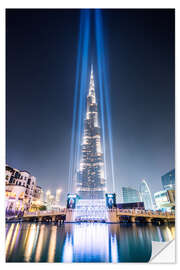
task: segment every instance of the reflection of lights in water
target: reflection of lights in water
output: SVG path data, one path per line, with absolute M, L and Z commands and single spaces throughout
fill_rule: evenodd
M 160 242 L 161 241 L 163 241 L 163 240 L 160 229 L 161 228 L 157 227 L 157 230 Z
M 175 237 L 175 227 L 171 227 L 169 228 L 171 232 L 172 238 L 173 240 Z
M 33 243 L 37 241 L 37 237 L 39 232 L 39 225 L 37 228 L 36 224 L 32 224 L 29 229 L 29 233 L 27 239 L 26 247 L 25 248 L 25 252 L 24 257 L 25 255 L 25 260 L 26 262 L 30 261 L 31 255 L 33 251 L 34 247 L 35 249 L 35 243 Z
M 28 224 L 25 235 L 23 243 L 22 248 L 25 249 L 25 247 L 28 237 L 30 229 L 30 224 Z
M 172 234 L 169 228 L 170 227 L 166 227 L 165 234 L 165 240 L 167 241 L 171 241 L 173 239 Z
M 84 258 L 84 254 L 87 254 L 87 257 L 93 256 L 91 254 L 94 256 L 99 254 L 102 255 L 104 254 L 104 258 L 106 262 L 107 261 L 108 251 L 108 226 L 107 226 L 103 224 L 97 224 L 81 224 L 79 227 L 76 223 L 73 229 L 73 243 L 74 253 L 79 255 L 80 253 Z
M 6 236 L 7 238 L 7 233 L 8 233 L 10 226 L 9 228 L 9 224 L 6 224 Z
M 17 236 L 19 231 L 20 225 L 18 224 L 16 224 L 15 232 L 14 232 L 11 244 L 10 248 L 9 255 L 11 255 L 13 249 L 16 241 Z
M 115 263 L 118 262 L 118 253 L 117 240 L 116 235 L 112 235 L 114 236 L 111 236 L 111 262 Z
M 6 254 L 7 252 L 9 247 L 13 232 L 15 224 L 13 224 L 11 225 L 6 238 Z
M 79 224 L 67 224 L 59 231 L 53 226 L 45 225 L 37 226 L 39 225 L 15 224 L 9 224 L 9 230 L 7 234 L 6 245 L 6 261 L 24 261 L 29 262 L 33 260 L 36 262 L 44 260 L 51 262 L 55 261 L 59 261 L 56 257 L 57 253 L 61 257 L 60 261 L 65 262 L 110 262 L 115 263 L 119 261 L 132 261 L 137 258 L 144 260 L 146 255 L 149 251 L 151 242 L 151 235 L 152 233 L 152 240 L 159 241 L 168 241 L 174 238 L 174 227 L 170 225 L 157 226 L 153 225 L 149 226 L 139 226 L 122 224 L 110 225 L 102 223 L 83 223 Z M 60 241 L 57 246 L 57 241 L 59 241 L 58 233 L 60 233 Z M 145 232 L 151 230 L 151 234 Z M 141 230 L 143 239 L 141 241 Z M 62 245 L 61 239 L 65 243 Z
M 40 261 L 42 251 L 43 245 L 43 239 L 44 235 L 45 225 L 43 224 L 42 226 L 41 224 L 39 238 L 38 237 L 38 242 L 36 250 L 35 261 L 38 262 Z
M 68 233 L 67 234 L 65 240 L 63 252 L 63 256 L 62 261 L 65 262 L 72 262 L 73 256 L 73 250 L 72 239 L 72 235 Z
M 52 226 L 51 230 L 51 234 L 49 247 L 48 256 L 48 262 L 54 262 L 55 251 L 56 247 L 56 240 L 57 230 L 57 226 Z
M 107 224 L 90 224 L 84 223 L 86 224 L 74 224 L 72 234 L 67 233 L 64 245 L 63 255 L 62 262 L 85 261 L 89 261 L 93 258 L 94 261 L 101 261 L 108 262 L 110 255 L 112 262 L 118 262 L 118 252 L 116 235 L 109 235 L 108 226 Z M 109 236 L 110 240 L 111 247 L 109 247 Z

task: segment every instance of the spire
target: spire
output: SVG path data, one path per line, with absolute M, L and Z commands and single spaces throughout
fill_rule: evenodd
M 95 98 L 95 94 L 94 79 L 93 70 L 93 66 L 91 63 L 91 70 L 90 81 L 89 92 L 89 96 L 94 96 Z
M 91 64 L 91 77 L 93 80 L 93 64 Z

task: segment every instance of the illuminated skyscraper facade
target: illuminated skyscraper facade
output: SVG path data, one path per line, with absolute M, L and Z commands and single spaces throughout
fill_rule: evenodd
M 91 66 L 91 71 L 89 89 L 87 97 L 86 114 L 84 121 L 84 126 L 81 150 L 80 166 L 79 171 L 77 175 L 77 183 L 76 190 L 81 199 L 105 199 L 106 183 L 104 176 L 104 159 L 101 144 L 102 144 L 101 137 L 101 129 L 99 124 L 98 113 L 98 106 L 96 100 L 95 86 L 94 83 L 93 69 Z
M 175 169 L 174 169 L 170 171 L 161 177 L 162 184 L 164 189 L 167 190 L 175 190 Z
M 124 203 L 131 203 L 140 202 L 141 200 L 140 201 L 140 196 L 139 192 L 135 189 L 130 187 L 122 187 L 120 190 L 120 201 Z

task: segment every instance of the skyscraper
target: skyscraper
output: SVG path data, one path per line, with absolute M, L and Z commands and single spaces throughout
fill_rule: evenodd
M 145 203 L 144 204 L 145 209 L 150 210 L 154 209 L 152 199 L 151 193 L 146 181 L 144 180 L 143 179 L 140 185 L 140 189 L 139 192 L 140 190 L 141 201 Z
M 120 191 L 120 201 L 124 203 L 131 203 L 140 202 L 140 197 L 139 193 L 136 189 L 128 187 L 122 187 Z
M 89 89 L 86 101 L 87 105 L 86 106 L 86 113 L 84 121 L 84 126 L 81 150 L 80 168 L 77 177 L 77 183 L 76 190 L 81 199 L 104 199 L 106 188 L 106 182 L 104 178 L 104 159 L 101 144 L 102 144 L 101 137 L 101 129 L 99 124 L 98 113 L 98 105 L 97 105 L 95 89 L 93 71 L 93 67 L 91 67 L 91 71 Z
M 161 177 L 162 184 L 164 189 L 167 190 L 171 190 L 169 189 L 174 190 L 175 190 L 175 169 L 174 169 L 170 171 Z

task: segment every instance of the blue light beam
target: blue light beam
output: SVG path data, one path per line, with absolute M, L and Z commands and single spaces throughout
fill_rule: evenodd
M 111 169 L 112 180 L 113 188 L 113 192 L 115 192 L 115 188 L 114 169 L 113 150 L 112 135 L 111 114 L 111 109 L 109 99 L 110 101 L 109 92 L 109 82 L 108 75 L 106 67 L 106 61 L 105 54 L 104 41 L 103 34 L 102 17 L 101 10 L 97 9 L 96 11 L 95 9 L 95 20 L 96 40 L 97 51 L 98 69 L 99 79 L 100 91 L 101 99 L 100 97 L 101 103 L 101 107 L 104 107 L 102 106 L 103 100 L 104 98 L 106 111 L 107 121 L 107 128 L 109 144 L 110 159 Z M 103 120 L 104 122 L 104 116 L 102 116 L 102 126 L 104 125 Z M 102 135 L 105 137 L 105 134 Z M 102 87 L 102 83 L 103 81 L 103 85 Z M 103 92 L 103 88 L 104 86 L 104 90 Z

